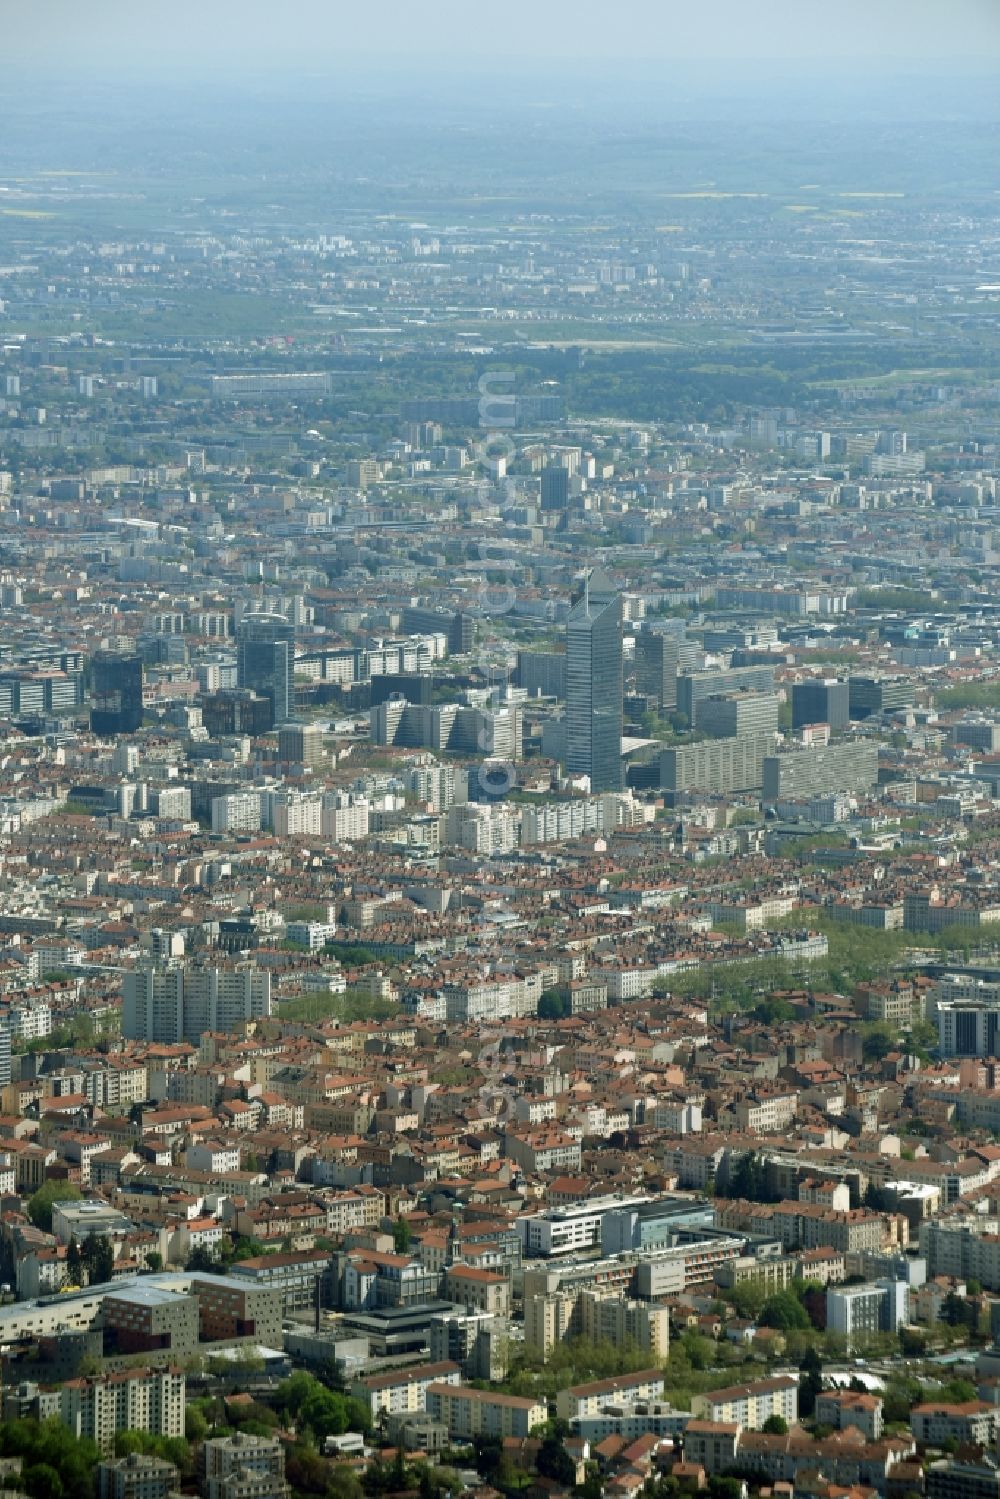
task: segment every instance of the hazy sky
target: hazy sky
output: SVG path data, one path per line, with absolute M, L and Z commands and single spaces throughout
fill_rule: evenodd
M 374 69 L 411 62 L 413 69 L 441 65 L 482 72 L 518 59 L 535 64 L 632 59 L 645 64 L 696 59 L 721 63 L 810 61 L 820 68 L 826 59 L 930 64 L 935 68 L 967 60 L 984 69 L 1000 64 L 1000 0 L 616 0 L 434 0 L 153 0 L 33 0 L 21 5 L 5 0 L 3 22 L 5 65 L 48 63 L 52 67 L 109 65 L 138 73 L 180 67 L 185 70 L 296 67 L 336 71 L 362 55 Z

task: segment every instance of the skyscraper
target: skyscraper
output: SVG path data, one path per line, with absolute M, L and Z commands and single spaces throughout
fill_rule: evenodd
M 134 732 L 141 728 L 143 720 L 143 669 L 141 657 L 111 652 L 97 652 L 91 660 L 91 729 L 95 734 L 109 736 Z
M 242 618 L 237 630 L 237 679 L 239 687 L 250 689 L 270 700 L 272 707 L 272 726 L 287 723 L 294 715 L 293 669 L 294 665 L 294 627 L 283 615 L 269 613 L 246 613 Z
M 623 783 L 621 748 L 623 721 L 623 658 L 621 598 L 610 579 L 594 569 L 584 575 L 581 591 L 574 598 L 566 625 L 566 766 L 568 773 L 589 775 L 592 791 L 621 790 Z
M 546 512 L 566 509 L 569 495 L 569 472 L 563 465 L 550 465 L 541 471 L 541 509 Z
M 654 697 L 660 709 L 673 709 L 676 705 L 679 650 L 678 641 L 675 636 L 644 629 L 637 634 L 635 642 L 635 661 L 636 689 L 642 695 Z

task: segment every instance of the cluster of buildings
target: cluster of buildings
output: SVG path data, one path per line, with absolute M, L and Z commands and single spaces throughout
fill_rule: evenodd
M 795 275 L 754 234 L 667 251 L 663 235 L 526 215 L 516 224 L 414 224 L 355 210 L 336 233 L 172 229 L 155 238 L 12 244 L 0 308 L 0 1274 L 0 1421 L 53 1418 L 99 1447 L 101 1499 L 164 1499 L 189 1481 L 166 1456 L 114 1455 L 121 1432 L 181 1439 L 194 1390 L 274 1400 L 273 1381 L 303 1367 L 337 1377 L 366 1418 L 331 1459 L 388 1446 L 427 1458 L 532 1465 L 555 1439 L 580 1480 L 627 1499 L 664 1473 L 694 1493 L 725 1476 L 795 1498 L 997 1499 L 1000 1335 L 1000 637 L 996 386 L 983 377 L 815 387 L 800 409 L 720 400 L 710 421 L 595 414 L 589 349 L 505 338 L 504 326 L 585 312 L 606 333 L 620 316 L 650 329 L 763 320 L 746 287 L 767 287 L 761 339 L 829 344 L 830 303 L 871 285 L 869 243 L 827 214 L 777 234 Z M 104 309 L 149 313 L 150 299 L 233 290 L 250 306 L 264 290 L 306 321 L 303 337 L 105 338 Z M 204 1499 L 288 1499 L 296 1431 L 201 1440 L 196 1475 Z M 980 244 L 968 221 L 939 218 L 911 276 L 938 331 L 978 302 Z M 912 1350 L 921 1394 L 887 1416 L 902 1360 Z M 973 1394 L 953 1399 L 938 1354 L 950 1336 Z M 830 1364 L 806 1404 L 809 1347 Z M 878 235 L 902 232 L 892 203 L 878 207 Z M 555 1392 L 544 1369 L 577 1359 Z M 710 1378 L 685 1391 L 682 1359 Z M 541 1470 L 539 1493 L 568 1489 Z

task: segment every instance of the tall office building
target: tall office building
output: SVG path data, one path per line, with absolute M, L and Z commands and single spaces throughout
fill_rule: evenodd
M 641 695 L 654 697 L 661 709 L 673 709 L 677 704 L 677 676 L 679 660 L 679 643 L 676 636 L 643 629 L 635 638 L 635 664 L 636 690 Z
M 91 731 L 98 735 L 109 736 L 134 732 L 141 728 L 143 720 L 143 703 L 142 692 L 143 674 L 142 661 L 138 656 L 107 652 L 97 652 L 91 659 Z
M 569 494 L 569 473 L 567 468 L 561 465 L 552 465 L 543 469 L 541 475 L 541 507 L 543 511 L 566 510 Z
M 853 676 L 849 676 L 849 710 L 851 719 L 858 720 L 912 705 L 914 699 L 916 683 L 899 678 Z
M 847 682 L 833 680 L 797 682 L 791 688 L 792 729 L 798 730 L 809 725 L 827 723 L 833 733 L 846 728 L 850 717 L 849 706 L 849 687 Z
M 250 689 L 270 700 L 272 707 L 272 725 L 283 725 L 294 716 L 294 626 L 281 615 L 269 613 L 246 613 L 241 619 L 237 632 L 237 678 L 239 687 Z
M 279 760 L 288 763 L 296 763 L 308 766 L 314 766 L 320 764 L 323 758 L 323 729 L 317 724 L 293 724 L 281 729 L 278 738 L 279 750 Z
M 740 692 L 772 693 L 774 689 L 774 667 L 766 664 L 722 670 L 706 670 L 680 673 L 677 679 L 677 711 L 687 719 L 689 728 L 700 727 L 699 712 L 700 704 L 708 698 Z
M 565 697 L 566 672 L 566 658 L 564 653 L 523 650 L 519 650 L 517 656 L 516 683 L 531 696 L 551 696 L 561 699 Z
M 568 773 L 589 775 L 592 792 L 621 790 L 623 785 L 621 746 L 623 723 L 623 657 L 621 597 L 605 574 L 592 569 L 584 577 L 582 589 L 574 599 L 566 624 L 566 766 Z
M 710 697 L 699 703 L 698 716 L 699 728 L 711 737 L 728 738 L 777 734 L 780 703 L 775 693 L 750 692 L 737 695 Z

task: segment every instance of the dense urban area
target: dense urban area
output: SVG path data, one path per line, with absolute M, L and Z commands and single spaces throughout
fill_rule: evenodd
M 980 134 L 942 116 L 929 141 L 917 96 L 890 125 L 769 127 L 751 111 L 693 132 L 526 114 L 502 133 L 489 113 L 334 118 L 319 148 L 309 95 L 273 126 L 186 103 L 167 147 L 156 118 L 102 97 L 99 129 L 54 85 L 46 124 L 26 94 L 10 104 L 0 160 L 0 1485 L 42 1499 L 351 1499 L 467 1493 L 471 1499 L 749 1499 L 999 1499 L 1000 1474 L 1000 206 Z

